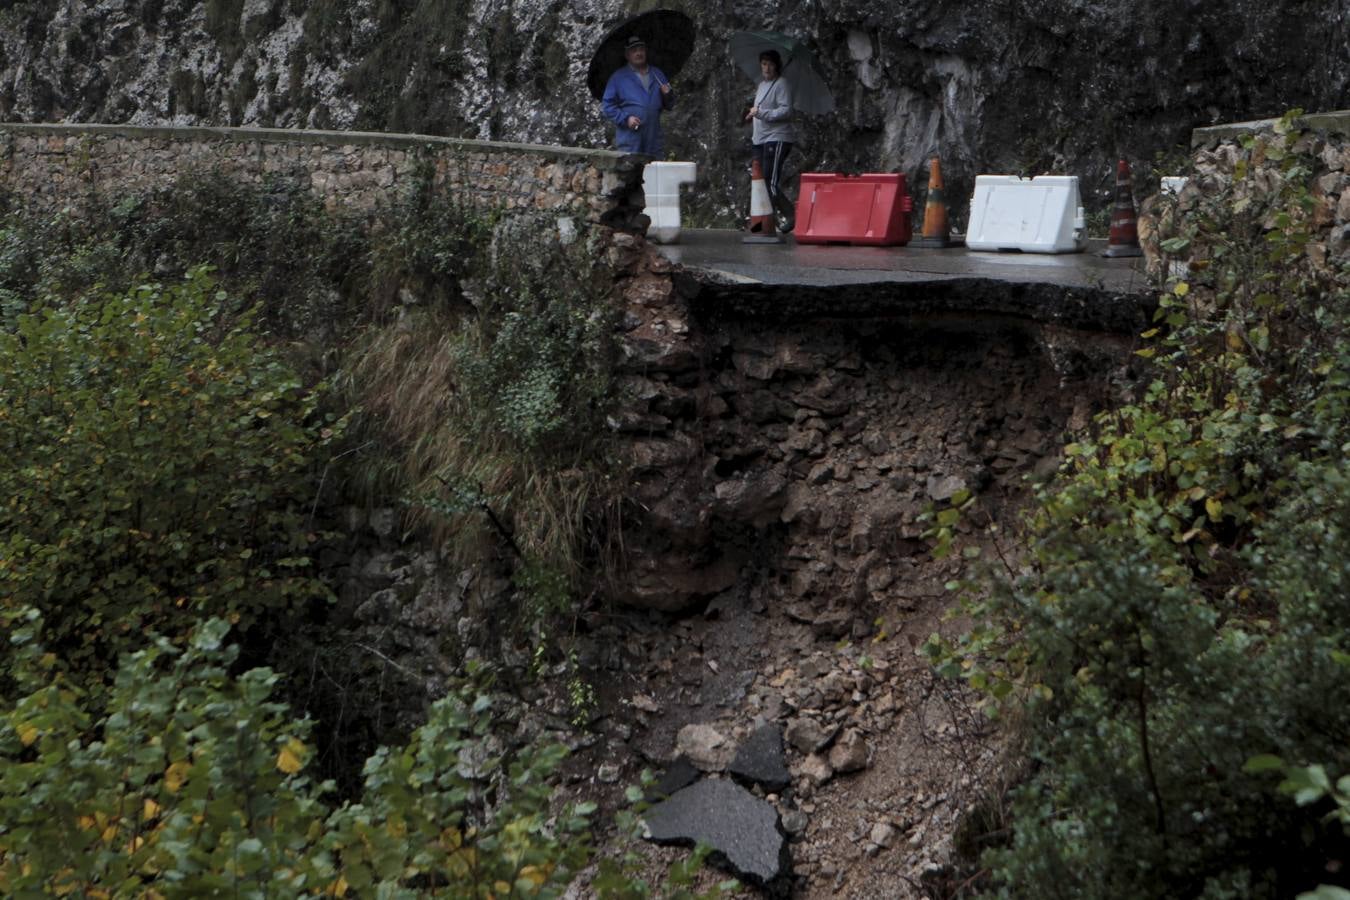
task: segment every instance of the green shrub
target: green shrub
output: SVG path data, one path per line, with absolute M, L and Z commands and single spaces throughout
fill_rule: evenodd
M 227 615 L 246 627 L 267 611 L 290 609 L 328 594 L 310 570 L 307 516 L 313 501 L 312 465 L 335 432 L 316 417 L 317 392 L 306 388 L 252 328 L 252 315 L 226 319 L 230 301 L 200 269 L 179 285 L 143 285 L 124 295 L 86 297 L 66 304 L 45 300 L 18 319 L 15 330 L 0 336 L 0 609 L 32 607 L 43 612 L 49 646 L 74 666 L 91 666 L 137 644 L 147 628 L 179 635 L 204 615 Z
M 230 675 L 237 653 L 223 643 L 229 626 L 215 618 L 200 625 L 183 651 L 164 640 L 124 657 L 101 714 L 78 687 L 51 673 L 52 659 L 36 648 L 40 618 L 29 612 L 11 640 L 19 645 L 26 693 L 0 713 L 0 888 L 8 898 L 65 895 L 126 898 L 379 896 L 464 898 L 557 897 L 588 857 L 587 807 L 551 814 L 548 779 L 564 755 L 561 746 L 528 746 L 509 761 L 491 756 L 486 740 L 491 699 L 465 688 L 435 703 L 426 722 L 403 748 L 382 748 L 367 761 L 362 802 L 332 807 L 325 799 L 332 786 L 307 779 L 309 721 L 293 721 L 286 706 L 270 699 L 279 677 L 267 668 Z
M 502 554 L 514 569 L 527 620 L 568 608 L 595 548 L 587 541 L 617 504 L 622 481 L 612 469 L 605 418 L 614 401 L 614 329 L 618 310 L 610 295 L 611 277 L 591 245 L 546 248 L 527 261 L 506 248 L 531 243 L 547 223 L 519 216 L 496 221 L 492 246 L 485 243 L 485 230 L 464 236 L 477 247 L 478 257 L 460 262 L 455 277 L 465 284 L 465 296 L 457 303 L 432 303 L 405 310 L 401 318 L 371 332 L 352 371 L 353 402 L 362 407 L 378 448 L 375 458 L 389 467 L 381 490 L 403 492 L 424 523 L 430 511 L 439 534 L 462 559 Z
M 335 342 L 330 332 L 362 316 L 362 291 L 370 278 L 370 240 L 354 215 L 328 210 L 308 190 L 279 184 L 243 185 L 217 173 L 194 171 L 166 188 L 111 197 L 90 196 L 79 205 L 54 214 L 24 208 L 14 196 L 2 199 L 3 225 L 0 229 L 0 326 L 12 328 L 14 317 L 36 298 L 75 296 L 107 290 L 121 293 L 145 281 L 145 271 L 172 281 L 203 264 L 210 265 L 233 298 L 259 307 L 258 319 L 269 333 L 286 340 L 323 338 Z
M 1037 491 L 1020 562 L 981 586 L 967 608 L 978 625 L 957 645 L 931 640 L 927 648 L 940 669 L 999 699 L 1022 705 L 1030 776 L 1015 793 L 1010 839 L 983 858 L 997 896 L 1058 897 L 1286 896 L 1331 880 L 1348 846 L 1340 830 L 1280 795 L 1249 758 L 1277 754 L 1302 767 L 1319 762 L 1336 772 L 1350 768 L 1350 535 L 1350 277 L 1321 263 L 1314 252 L 1318 203 L 1313 145 L 1285 120 L 1275 137 L 1249 138 L 1229 180 L 1200 177 L 1161 248 L 1191 260 L 1190 277 L 1168 285 L 1142 355 L 1156 366 L 1137 401 L 1100 415 L 1091 434 L 1069 447 L 1059 477 Z M 944 547 L 950 543 L 953 513 L 934 530 Z

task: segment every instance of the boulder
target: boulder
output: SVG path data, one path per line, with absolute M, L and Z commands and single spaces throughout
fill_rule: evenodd
M 676 752 L 686 757 L 697 767 L 706 772 L 719 772 L 726 768 L 734 749 L 723 734 L 708 724 L 692 724 L 684 727 L 679 731 L 676 741 Z

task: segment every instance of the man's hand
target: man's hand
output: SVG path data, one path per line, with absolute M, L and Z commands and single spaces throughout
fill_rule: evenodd
M 671 88 L 670 83 L 666 82 L 664 83 L 660 83 L 660 90 L 663 95 L 667 95 L 671 92 Z
M 627 120 L 627 127 L 631 130 L 636 130 L 640 128 L 641 120 L 636 116 L 630 115 Z
M 746 115 L 745 121 L 749 121 L 757 116 L 759 109 L 757 106 L 751 106 L 749 110 Z

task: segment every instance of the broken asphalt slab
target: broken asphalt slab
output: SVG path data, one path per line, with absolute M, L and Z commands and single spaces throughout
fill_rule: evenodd
M 782 730 L 776 723 L 769 723 L 762 726 L 750 735 L 738 750 L 728 769 L 729 774 L 743 783 L 757 784 L 770 793 L 777 793 L 786 789 L 791 783 L 791 776 L 786 766 Z
M 730 781 L 717 779 L 700 781 L 679 791 L 644 813 L 645 837 L 655 843 L 688 846 L 705 845 L 711 848 L 709 861 L 729 871 L 747 883 L 764 888 L 773 897 L 786 897 L 790 891 L 792 862 L 786 834 L 774 807 Z

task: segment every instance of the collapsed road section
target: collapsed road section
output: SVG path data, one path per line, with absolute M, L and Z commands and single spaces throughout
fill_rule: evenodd
M 1071 436 L 1136 386 L 1134 343 L 1150 321 L 1154 299 L 1134 262 L 1085 255 L 1049 258 L 784 245 L 743 248 L 736 233 L 687 232 L 682 244 L 656 248 L 634 235 L 617 235 L 615 261 L 625 267 L 622 380 L 625 410 L 611 421 L 628 453 L 632 513 L 622 524 L 627 568 L 617 579 L 625 606 L 696 615 L 604 638 L 624 658 L 611 687 L 617 701 L 639 696 L 646 710 L 621 742 L 599 751 L 632 766 L 672 767 L 683 754 L 710 779 L 736 773 L 730 754 L 766 725 L 787 748 L 788 783 L 764 794 L 791 837 L 791 874 L 805 896 L 875 896 L 875 886 L 916 883 L 941 869 L 956 823 L 995 772 L 996 743 L 985 721 L 942 706 L 944 695 L 915 649 L 934 631 L 955 627 L 942 620 L 961 561 L 931 556 L 927 514 L 970 496 L 978 504 L 961 526 L 965 543 L 987 543 L 990 522 L 1012 524 L 1029 496 L 1028 481 L 1053 473 Z M 694 835 L 718 822 L 719 810 L 692 804 Z M 895 852 L 880 853 L 902 829 L 911 835 Z

